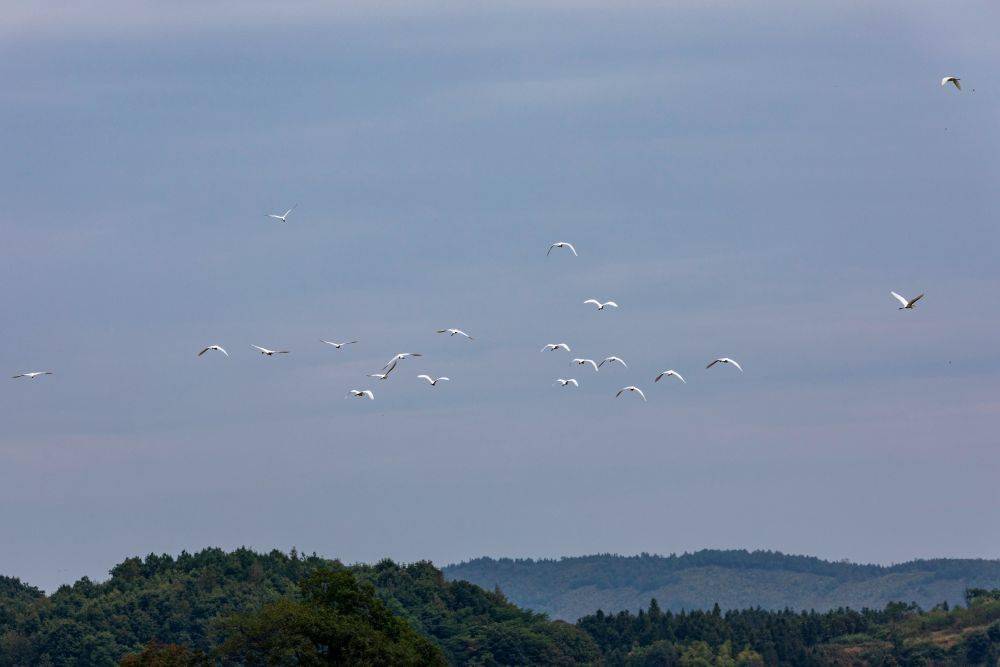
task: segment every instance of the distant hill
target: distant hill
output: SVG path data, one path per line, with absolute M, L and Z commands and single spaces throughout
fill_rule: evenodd
M 608 612 L 643 609 L 655 597 L 663 610 L 709 609 L 717 602 L 722 609 L 764 608 L 824 611 L 841 607 L 881 609 L 891 601 L 914 602 L 926 609 L 945 601 L 953 605 L 961 602 L 966 588 L 1000 588 L 1000 560 L 967 559 L 918 560 L 891 566 L 868 565 L 826 561 L 813 557 L 787 555 L 774 551 L 706 550 L 688 554 L 664 556 L 647 555 L 623 556 L 608 554 L 550 560 L 481 558 L 443 568 L 446 578 L 464 580 L 488 589 L 499 587 L 512 602 L 560 620 L 574 621 L 599 609 Z

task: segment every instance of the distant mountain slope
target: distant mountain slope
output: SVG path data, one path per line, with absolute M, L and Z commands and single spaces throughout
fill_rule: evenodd
M 498 586 L 513 603 L 569 622 L 601 609 L 606 612 L 642 609 L 655 597 L 664 610 L 709 609 L 717 602 L 723 609 L 740 609 L 754 607 L 826 610 L 841 607 L 882 609 L 889 601 L 915 602 L 925 609 L 944 601 L 954 604 L 961 602 L 965 588 L 1000 588 L 1000 560 L 965 559 L 918 560 L 891 566 L 866 565 L 826 561 L 812 557 L 787 555 L 773 551 L 705 550 L 678 556 L 621 556 L 609 554 L 551 560 L 481 558 L 443 568 L 447 578 L 468 581 L 490 590 Z

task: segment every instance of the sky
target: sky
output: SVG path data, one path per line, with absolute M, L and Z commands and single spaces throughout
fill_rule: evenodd
M 991 2 L 508 2 L 5 3 L 0 33 L 0 209 L 3 372 L 53 370 L 53 377 L 0 381 L 0 571 L 49 590 L 84 575 L 99 580 L 124 557 L 218 546 L 310 551 L 349 562 L 430 559 L 440 565 L 480 556 L 534 557 L 748 547 L 888 564 L 920 557 L 1000 557 L 1000 534 L 983 520 L 1000 510 L 1000 353 L 998 349 L 1000 118 L 1000 7 Z M 365 377 L 401 351 L 418 352 L 384 382 Z M 594 372 L 569 360 L 615 354 L 629 365 Z M 913 311 L 900 311 L 888 291 L 927 295 Z M 735 357 L 746 371 L 704 366 L 716 356 Z M 651 381 L 665 368 L 678 369 L 689 382 Z M 545 249 L 556 240 L 574 242 L 580 257 Z M 445 326 L 465 329 L 475 341 L 436 335 Z M 581 303 L 591 297 L 620 304 L 601 313 Z M 424 372 L 453 379 L 432 388 L 415 378 Z M 614 393 L 630 383 L 642 387 L 649 400 Z M 195 354 L 209 343 L 226 346 L 232 356 Z M 339 351 L 318 342 L 320 338 L 361 341 Z M 374 402 L 345 397 L 351 388 L 374 390 Z M 962 76 L 963 92 L 938 85 L 946 75 Z M 544 344 L 563 340 L 574 352 L 539 352 Z M 265 217 L 299 204 L 285 225 Z M 557 377 L 578 377 L 580 389 L 554 387 Z M 292 352 L 263 358 L 250 344 Z

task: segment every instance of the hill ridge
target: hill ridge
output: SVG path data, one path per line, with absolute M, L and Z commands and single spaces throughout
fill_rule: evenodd
M 767 609 L 827 610 L 839 607 L 880 608 L 892 601 L 915 602 L 926 608 L 943 601 L 959 603 L 966 588 L 1000 586 L 1000 560 L 977 558 L 946 558 L 918 559 L 887 565 L 825 560 L 815 556 L 791 555 L 773 550 L 705 549 L 663 556 L 644 552 L 628 556 L 608 553 L 556 558 L 475 558 L 442 568 L 447 578 L 463 579 L 487 588 L 500 587 L 516 604 L 570 621 L 600 609 L 606 611 L 639 610 L 655 596 L 664 607 L 678 611 L 682 609 L 707 609 L 717 602 L 725 609 L 736 609 L 759 605 Z

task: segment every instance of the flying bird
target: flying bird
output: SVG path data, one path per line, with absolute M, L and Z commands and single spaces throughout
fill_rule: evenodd
M 577 252 L 572 244 L 567 242 L 557 242 L 552 244 L 551 244 L 547 252 L 547 256 L 549 256 L 552 249 L 557 248 L 569 248 L 575 256 L 578 256 Z
M 568 379 L 558 378 L 556 381 L 560 386 L 565 387 L 571 384 L 576 387 L 579 387 L 579 384 L 577 380 L 573 378 Z
M 470 340 L 474 340 L 474 338 L 462 330 L 454 328 L 445 329 L 437 330 L 436 333 L 440 334 L 447 333 L 451 336 L 460 335 L 465 337 Z
M 359 341 L 353 340 L 341 343 L 331 341 L 323 339 L 320 339 L 320 342 L 333 346 L 337 349 L 341 349 L 343 346 L 356 343 Z
M 366 376 L 382 380 L 386 380 L 391 372 L 392 368 L 396 368 L 393 366 L 388 372 L 384 373 L 377 373 L 369 374 Z
M 427 381 L 431 386 L 435 386 L 440 381 L 450 381 L 450 378 L 444 377 L 433 378 L 425 374 L 417 375 L 418 379 L 423 379 Z
M 897 293 L 891 290 L 890 294 L 899 301 L 903 305 L 898 309 L 913 309 L 915 303 L 921 299 L 924 295 L 923 293 L 912 299 L 908 300 L 904 297 Z
M 743 370 L 739 363 L 734 360 L 730 358 L 717 358 L 705 367 L 706 369 L 710 368 L 718 363 L 729 364 L 733 365 L 740 370 L 742 374 Z
M 615 308 L 619 308 L 618 304 L 613 301 L 601 302 L 595 299 L 589 299 L 582 303 L 587 304 L 594 304 L 599 312 L 609 306 Z
M 659 382 L 663 377 L 672 376 L 678 378 L 682 383 L 686 383 L 686 381 L 679 373 L 672 369 L 666 370 L 658 374 L 654 381 L 655 382 Z
M 391 372 L 390 366 L 394 367 L 397 362 L 408 357 L 417 357 L 424 356 L 420 353 L 412 353 L 404 352 L 396 355 L 384 366 L 382 370 L 389 369 Z
M 553 344 L 551 343 L 544 346 L 540 351 L 554 351 L 559 349 L 563 349 L 567 351 L 567 352 L 571 352 L 571 348 L 565 343 L 559 343 Z
M 33 379 L 45 375 L 51 375 L 54 373 L 50 371 L 35 371 L 33 372 L 28 372 L 19 374 L 11 377 L 13 379 L 24 378 Z
M 625 391 L 638 394 L 642 399 L 645 403 L 646 398 L 642 390 L 634 386 L 628 386 L 624 387 L 617 392 L 616 397 L 620 397 Z
M 251 345 L 251 347 L 256 349 L 266 356 L 272 356 L 276 354 L 287 354 L 290 352 L 286 350 L 275 351 L 277 350 L 272 350 L 255 345 Z
M 953 84 L 957 90 L 962 91 L 960 81 L 962 80 L 958 77 L 952 76 L 947 76 L 941 79 L 941 86 L 945 86 L 949 83 Z
M 198 354 L 199 357 L 203 355 L 207 352 L 211 350 L 216 351 L 223 353 L 227 357 L 229 356 L 228 352 L 222 347 L 218 345 L 210 345 L 201 350 Z
M 285 213 L 281 215 L 273 214 L 268 214 L 268 217 L 275 219 L 283 223 L 287 222 L 287 218 L 292 211 L 294 211 L 297 206 L 297 204 L 291 208 L 285 211 Z
M 619 363 L 627 368 L 626 362 L 622 359 L 616 356 L 610 356 L 605 358 L 600 362 L 599 366 L 603 366 L 606 363 L 611 364 L 615 363 Z
M 360 398 L 366 397 L 370 399 L 370 400 L 374 400 L 374 393 L 370 390 L 364 390 L 350 389 L 349 394 L 355 397 Z
M 583 365 L 590 364 L 594 368 L 595 372 L 599 370 L 599 366 L 594 360 L 590 359 L 581 358 L 573 359 L 573 363 L 579 365 Z

